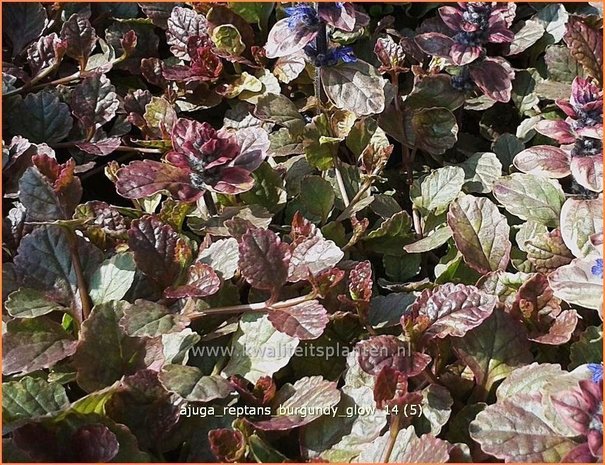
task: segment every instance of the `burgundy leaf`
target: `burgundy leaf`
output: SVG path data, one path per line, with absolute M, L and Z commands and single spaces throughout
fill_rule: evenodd
M 119 105 L 115 88 L 104 74 L 96 73 L 82 80 L 73 90 L 71 96 L 71 108 L 74 115 L 79 121 L 84 131 L 89 132 L 97 128 L 110 121 L 115 115 Z
M 196 297 L 200 298 L 209 296 L 219 291 L 221 283 L 220 279 L 213 269 L 208 265 L 200 262 L 196 262 L 189 268 L 188 273 L 187 281 L 184 285 L 173 288 L 169 288 L 164 291 L 164 295 L 169 298 L 175 298 Z
M 499 102 L 507 102 L 511 99 L 512 81 L 515 75 L 511 66 L 505 60 L 499 59 L 487 58 L 480 63 L 477 63 L 470 67 L 470 74 L 474 82 L 483 92 L 488 97 Z
M 231 463 L 239 461 L 243 456 L 245 452 L 245 448 L 246 444 L 243 436 L 241 432 L 237 430 L 223 429 L 214 429 L 209 431 L 208 435 L 211 451 L 219 461 Z
M 19 181 L 20 199 L 27 211 L 27 216 L 30 221 L 52 221 L 58 219 L 70 219 L 82 196 L 82 188 L 79 178 L 74 176 L 75 162 L 73 158 L 61 165 L 55 159 L 45 155 L 36 155 L 32 157 L 33 166 L 27 169 Z
M 77 459 L 81 462 L 109 462 L 117 455 L 119 448 L 119 443 L 114 433 L 108 428 L 101 424 L 95 424 L 81 427 L 73 433 L 71 438 L 75 447 Z
M 128 246 L 134 253 L 135 262 L 140 270 L 152 279 L 160 286 L 164 288 L 173 284 L 179 279 L 187 268 L 193 257 L 193 252 L 189 241 L 179 234 L 170 226 L 161 222 L 158 218 L 151 216 L 146 216 L 140 219 L 134 220 L 128 232 Z
M 63 25 L 61 31 L 61 39 L 67 42 L 67 48 L 66 53 L 69 57 L 73 58 L 81 63 L 86 63 L 96 44 L 97 38 L 95 30 L 86 18 L 76 13 L 71 15 L 67 21 Z
M 434 338 L 444 338 L 448 336 L 463 337 L 467 331 L 480 325 L 493 311 L 497 302 L 497 297 L 485 293 L 473 286 L 458 284 L 448 283 L 432 289 L 427 289 L 422 292 L 410 309 L 410 316 L 406 315 L 402 318 L 402 325 L 410 317 L 415 323 L 415 330 L 424 333 L 424 338 L 430 340 Z
M 242 237 L 239 246 L 240 258 L 239 263 L 242 275 L 254 287 L 258 289 L 269 290 L 275 295 L 286 282 L 288 277 L 288 268 L 291 255 L 289 246 L 281 241 L 279 237 L 272 231 L 263 229 L 253 229 L 247 231 Z
M 393 336 L 384 335 L 373 337 L 368 340 L 360 342 L 357 346 L 359 364 L 364 371 L 371 374 L 377 375 L 386 367 L 396 371 L 409 377 L 415 376 L 422 372 L 428 365 L 432 359 L 429 355 L 417 352 L 411 352 L 410 345 Z
M 360 301 L 369 302 L 372 295 L 372 269 L 369 261 L 365 261 L 357 264 L 351 271 L 349 277 L 349 292 L 353 301 Z
M 319 236 L 314 236 L 299 243 L 293 248 L 289 266 L 289 282 L 295 282 L 308 279 L 309 275 L 316 276 L 322 272 L 333 267 L 343 258 L 344 254 L 338 246 L 331 241 L 326 240 Z
M 268 318 L 276 329 L 300 340 L 309 340 L 316 339 L 321 336 L 329 320 L 326 309 L 316 300 L 311 300 L 293 306 L 274 308 L 269 307 Z
M 180 6 L 175 6 L 170 16 L 167 21 L 168 28 L 166 33 L 168 44 L 172 53 L 177 57 L 188 60 L 190 59 L 187 45 L 190 37 L 201 36 L 206 36 L 208 26 L 206 18 L 202 15 L 197 13 L 192 9 Z
M 430 32 L 415 36 L 415 40 L 419 47 L 426 53 L 430 55 L 446 58 L 450 58 L 450 52 L 454 44 L 452 39 L 444 34 L 436 32 Z
M 33 76 L 37 76 L 42 71 L 55 66 L 59 65 L 67 49 L 67 42 L 60 39 L 56 33 L 51 34 L 41 37 L 27 49 L 28 62 Z
M 547 145 L 537 145 L 522 151 L 515 156 L 513 163 L 517 169 L 525 173 L 547 176 L 553 178 L 564 178 L 570 174 L 570 158 L 568 154 L 560 148 Z
M 179 167 L 164 163 L 148 160 L 142 161 L 135 161 L 126 166 L 118 170 L 116 187 L 118 193 L 124 197 L 134 199 L 138 199 L 150 196 L 159 192 L 167 192 L 175 198 L 187 202 L 192 202 L 198 199 L 204 192 L 192 186 L 188 171 Z

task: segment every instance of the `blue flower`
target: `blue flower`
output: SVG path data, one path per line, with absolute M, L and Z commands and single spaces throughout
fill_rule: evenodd
M 596 260 L 595 265 L 591 268 L 592 275 L 602 279 L 603 277 L 603 259 L 600 258 Z
M 588 369 L 592 372 L 592 381 L 596 383 L 602 381 L 603 377 L 603 367 L 602 363 L 591 363 L 587 365 Z
M 334 66 L 340 61 L 347 63 L 352 63 L 357 61 L 357 57 L 355 56 L 352 48 L 348 46 L 340 46 L 329 50 L 324 54 L 318 53 L 315 44 L 308 44 L 304 50 L 308 57 L 310 57 L 315 65 L 319 67 L 322 66 Z
M 288 25 L 292 30 L 302 24 L 304 26 L 313 28 L 318 25 L 319 21 L 317 13 L 314 7 L 304 4 L 300 4 L 293 7 L 288 7 L 284 9 L 285 13 L 289 16 L 288 21 Z

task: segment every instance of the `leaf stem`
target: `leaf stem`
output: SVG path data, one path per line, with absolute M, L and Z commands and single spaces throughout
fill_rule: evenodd
M 231 306 L 219 307 L 205 310 L 189 312 L 185 314 L 191 319 L 197 318 L 210 315 L 222 315 L 226 314 L 239 313 L 270 310 L 274 310 L 294 306 L 315 298 L 317 296 L 313 293 L 302 296 L 271 304 L 264 302 L 248 304 L 243 304 Z
M 85 279 L 82 268 L 77 243 L 77 237 L 72 230 L 68 230 L 67 234 L 69 239 L 70 251 L 73 265 L 76 276 L 77 284 L 82 307 L 81 321 L 86 320 L 90 315 L 92 308 L 92 303 L 88 291 L 88 286 Z
M 117 147 L 114 151 L 119 152 L 134 152 L 150 154 L 161 154 L 165 153 L 160 149 L 140 147 L 122 145 Z M 53 144 L 51 148 L 55 149 L 59 149 L 76 148 L 76 144 L 80 143 L 80 142 L 84 143 L 86 141 L 81 141 L 79 142 L 65 142 L 61 143 Z
M 31 82 L 21 87 L 8 92 L 2 95 L 6 97 L 22 93 L 28 91 L 33 91 L 37 90 L 42 89 L 48 86 L 56 86 L 62 84 L 66 84 L 74 81 L 80 79 L 80 73 L 79 71 L 74 74 L 45 83 L 40 84 L 31 86 Z
M 389 429 L 389 438 L 385 452 L 383 463 L 389 463 L 400 429 L 401 423 L 400 425 L 401 416 L 404 410 L 402 406 L 398 406 L 397 412 L 395 416 L 391 415 L 391 421 Z

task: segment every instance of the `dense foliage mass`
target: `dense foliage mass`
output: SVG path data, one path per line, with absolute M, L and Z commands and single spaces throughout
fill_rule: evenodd
M 276 4 L 260 3 L 8 3 L 3 6 L 3 461 L 164 461 L 543 462 L 602 461 L 602 66 L 602 16 L 599 4 L 521 3 Z

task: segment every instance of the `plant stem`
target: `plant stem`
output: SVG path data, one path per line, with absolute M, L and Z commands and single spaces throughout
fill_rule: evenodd
M 264 302 L 249 304 L 242 304 L 238 305 L 214 308 L 205 310 L 188 312 L 187 316 L 192 319 L 210 315 L 218 315 L 237 313 L 242 313 L 252 311 L 277 310 L 275 309 L 285 308 L 303 303 L 316 297 L 314 293 L 311 293 L 306 295 L 271 304 Z
M 134 152 L 150 154 L 162 154 L 163 152 L 162 150 L 154 148 L 150 148 L 129 146 L 119 146 L 113 151 L 120 152 Z M 52 147 L 53 149 L 57 149 L 76 148 L 76 144 L 80 142 L 65 142 L 61 143 L 53 144 Z M 81 141 L 82 142 L 86 141 Z
M 383 463 L 389 463 L 390 458 L 396 442 L 396 440 L 400 430 L 400 424 L 401 416 L 403 412 L 403 409 L 400 405 L 395 416 L 391 416 L 391 421 L 389 429 L 389 438 L 385 452 Z
M 212 216 L 214 216 L 218 214 L 217 208 L 211 193 L 210 191 L 206 190 L 203 195 L 204 201 L 208 210 L 208 213 Z
M 21 87 L 8 92 L 2 96 L 6 97 L 22 93 L 28 91 L 33 91 L 37 90 L 42 89 L 48 86 L 56 86 L 62 84 L 66 84 L 74 81 L 80 79 L 80 73 L 79 71 L 71 75 L 48 82 L 32 86 L 31 83 L 25 85 Z
M 69 230 L 68 233 L 70 249 L 72 260 L 72 262 L 76 276 L 79 294 L 82 307 L 82 316 L 81 321 L 86 320 L 90 314 L 92 308 L 92 304 L 88 292 L 88 287 L 83 273 L 77 243 L 77 237 L 73 231 Z
M 337 154 L 334 158 L 335 173 L 337 182 L 342 198 L 345 207 L 349 207 L 350 203 L 342 175 L 340 168 L 340 161 Z
M 336 218 L 335 222 L 339 222 L 349 217 L 349 215 L 353 208 L 359 201 L 365 193 L 371 186 L 372 182 L 371 183 L 371 177 L 365 180 L 362 186 L 347 206 L 340 215 Z

